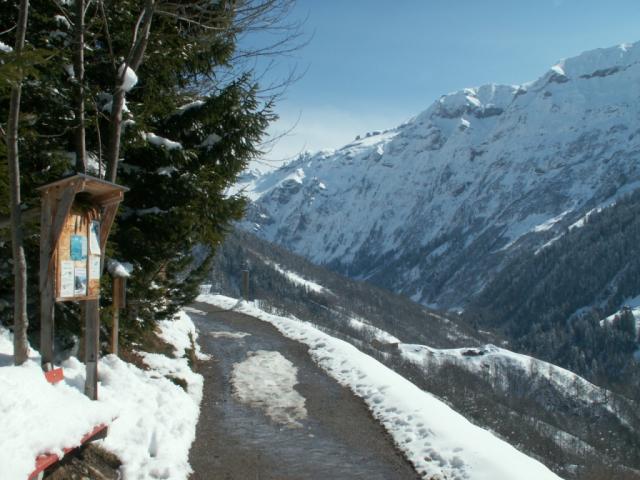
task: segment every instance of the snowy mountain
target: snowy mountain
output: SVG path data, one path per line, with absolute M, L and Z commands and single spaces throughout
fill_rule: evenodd
M 640 103 L 640 42 L 591 51 L 557 63 L 536 81 L 519 86 L 487 85 L 444 95 L 421 114 L 393 130 L 370 133 L 336 151 L 305 154 L 284 167 L 261 176 L 249 175 L 235 188 L 242 189 L 254 200 L 242 227 L 332 269 L 401 292 L 424 304 L 451 307 L 461 306 L 519 252 L 537 250 L 591 210 L 607 204 L 640 185 Z

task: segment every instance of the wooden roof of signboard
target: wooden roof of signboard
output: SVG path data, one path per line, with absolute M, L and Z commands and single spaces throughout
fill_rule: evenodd
M 36 189 L 44 194 L 48 193 L 52 189 L 64 189 L 73 185 L 76 193 L 85 193 L 89 195 L 89 199 L 99 204 L 110 203 L 114 198 L 121 199 L 123 193 L 129 191 L 129 188 L 95 177 L 84 174 L 76 174 L 40 187 Z

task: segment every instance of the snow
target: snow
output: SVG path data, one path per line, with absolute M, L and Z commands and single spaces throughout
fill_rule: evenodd
M 211 331 L 207 334 L 214 338 L 238 339 L 241 339 L 247 336 L 250 336 L 251 334 L 244 332 L 239 332 L 219 331 Z
M 118 70 L 118 75 L 122 80 L 122 87 L 125 92 L 128 92 L 134 88 L 138 81 L 138 78 L 135 72 L 128 66 L 126 66 L 126 71 L 124 71 L 126 64 L 122 64 Z
M 178 172 L 177 168 L 173 166 L 170 166 L 166 167 L 161 167 L 156 170 L 157 175 L 167 176 L 171 176 L 173 173 Z
M 404 452 L 423 478 L 452 478 L 482 480 L 541 480 L 560 478 L 539 462 L 527 456 L 489 432 L 474 425 L 437 398 L 421 389 L 348 343 L 330 336 L 307 323 L 294 318 L 279 317 L 259 310 L 254 304 L 242 302 L 236 310 L 272 324 L 284 335 L 309 346 L 309 352 L 315 362 L 340 383 L 348 387 L 365 401 L 375 418 L 383 424 L 399 448 Z M 217 295 L 200 295 L 197 300 L 228 309 L 237 303 L 236 299 Z
M 405 359 L 419 366 L 427 369 L 432 365 L 453 364 L 482 375 L 488 374 L 502 381 L 501 375 L 517 372 L 523 377 L 535 378 L 539 376 L 557 387 L 559 391 L 572 391 L 577 388 L 581 393 L 581 399 L 587 406 L 598 403 L 607 404 L 603 401 L 604 391 L 597 386 L 576 374 L 561 367 L 538 359 L 489 344 L 479 348 L 473 347 L 450 349 L 436 349 L 425 345 L 405 344 L 400 344 L 398 348 Z M 606 408 L 615 414 L 614 408 L 606 404 Z
M 107 102 L 100 108 L 106 112 L 111 113 L 113 105 L 113 97 L 109 94 L 104 93 L 99 95 L 99 100 Z M 123 101 L 123 106 L 122 111 L 125 113 L 131 113 L 127 105 L 126 98 Z
M 179 143 L 157 135 L 151 132 L 143 133 L 144 138 L 150 143 L 157 146 L 167 148 L 165 149 L 171 150 L 182 149 L 182 145 Z
M 554 217 L 549 219 L 533 228 L 533 232 L 541 232 L 550 230 L 553 226 L 562 220 L 571 210 L 566 210 L 558 215 Z
M 206 354 L 202 353 L 199 345 L 197 341 L 198 335 L 197 331 L 190 317 L 185 311 L 180 311 L 173 320 L 160 320 L 158 324 L 160 331 L 159 336 L 166 342 L 174 346 L 176 350 L 176 355 L 179 359 L 185 356 L 187 350 L 194 348 L 196 357 L 201 360 L 205 360 L 209 358 Z
M 203 147 L 211 148 L 221 140 L 221 137 L 215 133 L 210 133 L 203 141 L 200 146 Z
M 178 110 L 178 114 L 182 114 L 192 109 L 201 107 L 205 104 L 205 100 L 195 100 L 179 107 L 177 110 Z
M 279 352 L 261 350 L 248 353 L 247 360 L 234 364 L 231 376 L 231 380 L 234 394 L 241 402 L 262 410 L 275 422 L 290 427 L 302 427 L 300 420 L 307 418 L 307 411 L 305 405 L 305 399 L 294 388 L 297 383 L 297 368 Z
M 64 27 L 67 29 L 71 29 L 71 25 L 69 21 L 65 16 L 61 15 L 55 15 L 54 18 L 58 26 Z
M 0 51 L 7 53 L 9 53 L 13 51 L 13 48 L 6 44 L 1 41 L 0 42 Z
M 292 283 L 313 292 L 320 293 L 327 292 L 331 293 L 329 290 L 315 282 L 306 279 L 294 272 L 284 269 L 279 265 L 275 263 L 271 262 L 264 262 L 273 268 L 277 272 L 284 276 Z
M 114 277 L 119 277 L 126 278 L 130 277 L 131 273 L 133 270 L 133 265 L 128 262 L 121 262 L 115 259 L 109 259 L 107 262 L 107 269 L 110 274 Z
M 80 391 L 67 382 L 51 385 L 45 379 L 40 366 L 39 358 L 33 351 L 29 361 L 19 367 L 11 366 L 13 351 L 11 334 L 0 326 L 0 409 L 0 465 L 2 465 L 2 478 L 9 480 L 25 480 L 35 467 L 35 460 L 38 455 L 48 452 L 62 454 L 62 447 L 78 445 L 80 439 L 96 425 L 110 422 L 117 412 L 112 406 L 92 402 Z
M 356 330 L 369 332 L 377 340 L 382 343 L 389 344 L 400 343 L 400 340 L 396 337 L 383 330 L 368 323 L 365 320 L 357 318 L 350 318 L 349 321 L 350 326 Z
M 587 222 L 590 216 L 594 213 L 598 213 L 603 210 L 601 209 L 603 208 L 595 208 L 590 210 L 583 216 L 575 222 L 568 227 L 570 231 L 576 228 L 582 228 Z
M 63 363 L 65 380 L 53 386 L 46 382 L 39 365 L 39 357 L 33 350 L 29 361 L 21 367 L 10 366 L 12 351 L 11 335 L 7 330 L 0 328 L 0 432 L 0 462 L 3 480 L 24 480 L 34 468 L 36 456 L 43 453 L 60 453 L 63 447 L 75 446 L 80 438 L 98 424 L 109 423 L 109 435 L 98 443 L 119 457 L 122 462 L 121 473 L 125 479 L 187 479 L 191 471 L 188 461 L 189 448 L 194 439 L 202 391 L 202 377 L 190 369 L 185 358 L 171 358 L 161 355 L 140 352 L 150 369 L 146 371 L 124 362 L 114 355 L 105 356 L 99 360 L 98 401 L 91 401 L 83 395 L 85 366 L 73 356 Z M 183 311 L 175 321 L 160 322 L 161 337 L 174 343 L 178 355 L 182 355 L 186 345 L 190 345 L 189 334 L 195 336 L 195 326 Z M 164 375 L 183 379 L 187 385 L 187 392 L 168 379 Z
M 635 319 L 636 335 L 640 334 L 640 295 L 633 298 L 630 298 L 621 303 L 620 309 L 611 315 L 600 321 L 601 325 L 605 322 L 612 323 L 616 316 L 618 316 L 622 313 L 623 307 L 628 307 Z

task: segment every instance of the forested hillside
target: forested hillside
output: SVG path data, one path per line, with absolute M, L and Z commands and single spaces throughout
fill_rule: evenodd
M 248 269 L 250 277 L 249 298 L 268 304 L 274 308 L 347 334 L 352 333 L 350 319 L 362 319 L 408 342 L 420 342 L 445 348 L 458 346 L 479 345 L 492 339 L 474 330 L 462 319 L 453 317 L 449 319 L 403 297 L 363 282 L 354 281 L 311 263 L 306 260 L 279 247 L 240 230 L 236 230 L 229 234 L 215 256 L 209 276 L 213 291 L 236 297 L 242 296 L 242 270 Z
M 242 270 L 249 270 L 249 298 L 264 310 L 287 316 L 292 315 L 312 323 L 333 336 L 346 340 L 401 374 L 423 389 L 441 398 L 476 424 L 489 428 L 525 452 L 541 460 L 564 478 L 581 480 L 636 479 L 640 477 L 632 468 L 640 468 L 637 404 L 624 397 L 591 384 L 580 377 L 548 363 L 485 344 L 502 342 L 501 337 L 473 330 L 465 320 L 454 314 L 440 314 L 401 297 L 363 282 L 354 281 L 317 266 L 298 256 L 243 231 L 235 231 L 227 237 L 215 256 L 209 279 L 211 291 L 238 298 L 242 293 Z
M 640 365 L 633 357 L 637 348 L 638 334 L 632 312 L 625 310 L 611 322 L 600 322 L 604 318 L 617 312 L 630 300 L 640 294 L 640 189 L 620 200 L 613 206 L 592 212 L 579 222 L 565 231 L 560 238 L 543 248 L 524 255 L 511 262 L 475 299 L 467 311 L 468 318 L 477 320 L 483 328 L 496 328 L 511 338 L 516 347 L 580 373 L 599 382 L 614 383 L 637 396 L 640 383 Z

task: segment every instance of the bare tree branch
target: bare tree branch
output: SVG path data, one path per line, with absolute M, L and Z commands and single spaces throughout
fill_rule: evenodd
M 131 68 L 136 71 L 142 62 L 148 42 L 151 29 L 151 25 L 155 10 L 156 4 L 155 0 L 146 0 L 145 6 L 136 23 L 131 47 L 127 59 L 123 65 L 113 97 L 109 133 L 108 144 L 106 154 L 106 176 L 109 181 L 115 182 L 117 177 L 117 166 L 120 150 L 122 127 L 122 115 L 124 106 L 125 92 L 123 85 L 125 77 L 127 74 L 127 68 Z
M 74 53 L 75 93 L 75 111 L 77 124 L 75 131 L 76 161 L 75 163 L 76 171 L 80 173 L 86 173 L 87 168 L 86 149 L 85 126 L 85 75 L 84 54 L 85 42 L 84 38 L 85 32 L 85 16 L 86 12 L 84 0 L 75 0 L 75 15 L 74 36 L 75 44 Z

